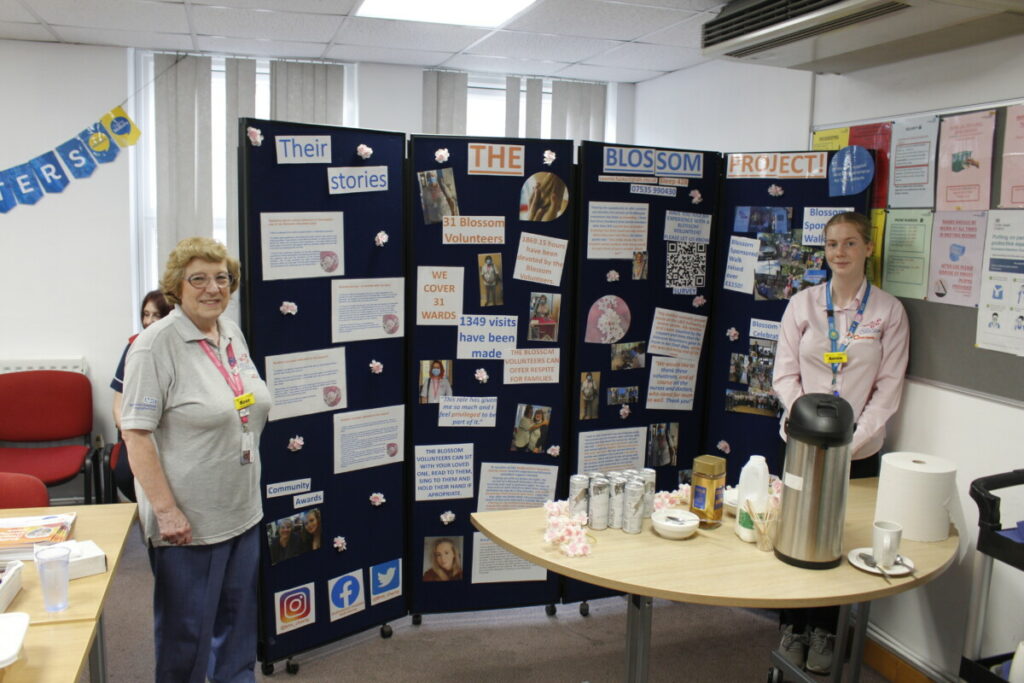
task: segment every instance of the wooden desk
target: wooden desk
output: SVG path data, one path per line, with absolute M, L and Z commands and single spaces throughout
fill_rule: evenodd
M 831 570 L 802 569 L 785 563 L 773 556 L 737 539 L 729 517 L 717 530 L 701 530 L 687 540 L 665 540 L 655 533 L 646 519 L 641 535 L 626 534 L 616 529 L 589 532 L 595 540 L 590 558 L 569 558 L 543 540 L 545 517 L 542 507 L 518 510 L 474 513 L 471 517 L 474 526 L 508 551 L 565 576 L 630 594 L 627 659 L 631 680 L 646 680 L 646 651 L 649 644 L 651 597 L 708 605 L 772 608 L 792 608 L 837 605 L 845 606 L 839 619 L 848 618 L 850 603 L 860 603 L 858 628 L 861 642 L 854 641 L 855 650 L 862 643 L 869 601 L 902 592 L 933 580 L 952 564 L 960 541 L 954 529 L 945 541 L 933 543 L 903 541 L 900 552 L 916 564 L 915 576 L 893 578 L 890 585 L 882 577 L 858 570 L 845 561 Z M 870 546 L 877 479 L 851 480 L 843 539 L 843 554 L 856 547 Z M 841 629 L 836 650 L 845 645 L 845 629 Z M 840 676 L 842 667 L 832 667 Z M 859 669 L 851 670 L 855 680 Z
M 12 509 L 0 511 L 0 517 L 19 517 L 71 512 L 77 512 L 71 538 L 79 540 L 93 540 L 107 555 L 107 572 L 72 580 L 69 585 L 69 607 L 64 611 L 53 613 L 45 611 L 37 572 L 33 562 L 27 562 L 22 572 L 22 589 L 6 611 L 29 613 L 30 621 L 25 647 L 29 657 L 24 667 L 20 661 L 8 668 L 2 683 L 45 680 L 76 681 L 87 654 L 89 658 L 93 683 L 106 679 L 103 658 L 102 610 L 112 579 L 120 560 L 124 545 L 137 514 L 137 506 L 133 504 L 114 504 Z M 52 637 L 68 638 L 67 652 L 59 651 L 52 644 Z M 40 679 L 40 668 L 44 666 L 48 669 Z

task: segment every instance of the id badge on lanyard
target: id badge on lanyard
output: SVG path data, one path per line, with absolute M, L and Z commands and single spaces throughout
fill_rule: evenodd
M 255 398 L 252 392 L 245 392 L 243 381 L 239 373 L 232 345 L 228 344 L 226 349 L 230 371 L 223 365 L 220 359 L 212 350 L 206 340 L 200 340 L 200 344 L 206 354 L 224 378 L 234 395 L 234 407 L 238 414 L 242 429 L 240 461 L 241 465 L 248 465 L 254 463 L 255 447 L 255 441 L 253 433 L 249 429 L 249 407 L 255 404 Z

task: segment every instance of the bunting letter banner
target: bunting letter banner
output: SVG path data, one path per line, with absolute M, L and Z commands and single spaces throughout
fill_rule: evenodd
M 82 141 L 77 138 L 73 138 L 55 148 L 66 167 L 75 178 L 82 179 L 91 176 L 97 166 L 95 161 L 86 148 Z
M 19 204 L 36 204 L 43 196 L 43 190 L 30 164 L 25 163 L 8 169 L 2 173 L 5 184 L 12 190 Z
M 109 132 L 115 142 L 122 147 L 132 146 L 137 142 L 141 134 L 141 132 L 129 115 L 124 110 L 121 106 L 117 106 L 101 118 L 101 123 Z
M 70 182 L 54 151 L 50 151 L 33 159 L 29 163 L 46 192 L 51 193 L 60 193 Z
M 16 206 L 17 202 L 13 191 L 7 183 L 7 177 L 6 173 L 0 173 L 0 213 L 6 213 Z
M 100 123 L 96 123 L 91 126 L 80 133 L 78 137 L 81 141 L 87 145 L 97 162 L 102 163 L 109 163 L 114 161 L 118 157 L 119 148 Z

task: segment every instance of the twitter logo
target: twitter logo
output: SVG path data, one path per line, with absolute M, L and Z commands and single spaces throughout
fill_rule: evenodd
M 376 565 L 370 566 L 370 589 L 372 595 L 380 595 L 399 588 L 401 583 L 401 557 L 391 561 Z

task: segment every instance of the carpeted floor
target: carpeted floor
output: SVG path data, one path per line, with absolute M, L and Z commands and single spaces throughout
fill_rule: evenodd
M 424 615 L 421 625 L 413 626 L 409 617 L 392 622 L 393 636 L 383 640 L 375 628 L 296 658 L 300 668 L 295 676 L 286 673 L 283 661 L 277 664 L 275 675 L 266 677 L 257 671 L 256 680 L 285 682 L 356 681 L 363 683 L 408 681 L 454 683 L 564 683 L 609 683 L 624 680 L 625 599 L 615 597 L 591 601 L 589 617 L 581 617 L 577 604 L 561 605 L 554 617 L 546 616 L 544 606 L 440 615 Z M 771 611 L 708 607 L 655 600 L 650 658 L 651 683 L 753 682 L 767 679 L 769 653 L 778 643 L 777 614 Z M 152 582 L 146 553 L 136 530 L 129 538 L 109 595 L 104 616 L 108 679 L 112 683 L 139 683 L 152 680 L 153 657 L 151 596 Z M 860 679 L 866 683 L 885 681 L 876 672 L 865 668 Z M 80 683 L 89 682 L 87 672 Z

